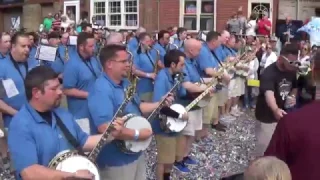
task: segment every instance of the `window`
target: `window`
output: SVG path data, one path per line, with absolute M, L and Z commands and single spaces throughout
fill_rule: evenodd
M 138 8 L 139 4 L 139 0 L 92 0 L 91 2 L 91 6 L 92 12 L 93 12 L 90 17 L 95 16 L 99 24 L 107 27 L 113 29 L 136 29 L 138 26 L 138 18 L 139 18 L 138 14 L 139 10 Z
M 180 26 L 192 31 L 200 31 L 198 30 L 207 31 L 214 30 L 215 28 L 215 12 L 216 0 L 180 0 Z

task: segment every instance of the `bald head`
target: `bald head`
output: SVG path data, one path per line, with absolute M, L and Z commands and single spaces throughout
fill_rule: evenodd
M 111 44 L 122 44 L 123 40 L 123 35 L 121 33 L 117 32 L 114 32 L 110 33 L 106 40 L 108 45 Z
M 187 57 L 190 58 L 194 58 L 198 56 L 200 52 L 202 45 L 202 43 L 198 40 L 194 39 L 190 38 L 192 39 L 185 40 L 184 45 L 184 51 Z

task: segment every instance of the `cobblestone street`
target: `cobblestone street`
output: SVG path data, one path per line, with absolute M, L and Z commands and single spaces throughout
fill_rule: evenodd
M 227 132 L 223 133 L 212 130 L 209 137 L 205 140 L 193 145 L 193 151 L 192 155 L 199 161 L 199 166 L 190 167 L 192 173 L 186 174 L 179 174 L 176 170 L 174 173 L 173 180 L 217 180 L 223 177 L 241 172 L 246 168 L 251 158 L 251 152 L 253 151 L 255 142 L 254 133 L 254 125 L 255 123 L 252 112 L 248 112 L 241 116 L 236 120 L 230 123 Z M 148 161 L 147 173 L 148 180 L 155 180 L 155 164 L 156 160 L 155 141 L 154 141 L 146 153 L 146 157 Z

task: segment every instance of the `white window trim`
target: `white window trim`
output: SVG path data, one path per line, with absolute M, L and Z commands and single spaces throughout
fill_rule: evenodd
M 185 4 L 185 0 L 180 0 L 179 21 L 179 27 L 184 27 L 184 20 Z M 198 6 L 199 3 L 201 3 L 201 0 L 196 0 L 197 2 L 197 15 L 196 13 L 197 19 L 197 30 L 188 30 L 188 32 L 199 32 L 200 28 L 200 20 L 201 10 L 201 6 Z M 213 26 L 213 30 L 216 30 L 217 10 L 217 0 L 213 0 L 214 2 L 214 10 L 213 14 L 214 18 L 213 17 L 214 22 Z M 204 32 L 209 32 L 207 31 L 206 31 Z
M 94 9 L 94 3 L 97 2 L 105 2 L 106 6 L 105 8 L 106 10 L 105 17 L 106 15 L 106 27 L 113 30 L 118 30 L 122 29 L 127 30 L 136 30 L 139 26 L 139 16 L 140 0 L 137 0 L 137 26 L 125 26 L 125 15 L 128 14 L 136 14 L 134 13 L 129 13 L 125 12 L 125 6 L 123 5 L 121 7 L 121 13 L 112 13 L 115 14 L 121 14 L 121 26 L 110 26 L 108 21 L 109 21 L 108 15 L 110 15 L 108 12 L 109 8 L 109 4 L 108 4 L 110 0 L 90 0 L 90 21 L 92 24 L 92 18 L 94 14 L 93 15 Z M 126 0 L 120 0 L 122 4 L 124 4 L 124 1 Z M 115 1 L 117 0 L 113 0 Z

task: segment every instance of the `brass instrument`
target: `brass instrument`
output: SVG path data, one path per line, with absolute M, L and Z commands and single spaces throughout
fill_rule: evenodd
M 128 50 L 126 50 L 130 57 L 129 56 L 130 66 L 130 70 L 127 74 L 128 81 L 129 80 L 132 84 L 133 82 L 137 83 L 138 77 L 134 74 L 133 59 L 134 57 L 132 52 L 127 49 Z
M 155 63 L 154 73 L 157 74 L 161 68 L 159 65 L 160 61 L 161 61 L 160 56 L 160 51 L 156 49 L 153 49 L 156 51 L 157 55 Z
M 69 56 L 68 47 L 66 44 L 65 49 L 65 61 L 68 61 L 69 60 Z

